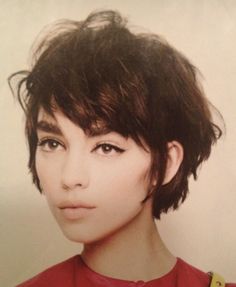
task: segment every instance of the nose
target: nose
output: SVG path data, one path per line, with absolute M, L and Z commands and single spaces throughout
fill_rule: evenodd
M 65 156 L 64 161 L 62 167 L 61 181 L 61 185 L 64 190 L 73 190 L 76 188 L 84 189 L 88 187 L 89 183 L 89 169 L 88 160 L 87 160 L 85 155 L 77 152 L 71 153 L 73 152 L 67 152 L 69 153 Z

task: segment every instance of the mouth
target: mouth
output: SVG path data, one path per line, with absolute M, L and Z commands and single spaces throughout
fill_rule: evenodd
M 67 220 L 76 220 L 84 218 L 90 214 L 96 207 L 85 204 L 78 204 L 76 205 L 67 204 L 60 206 L 59 209 L 63 217 Z

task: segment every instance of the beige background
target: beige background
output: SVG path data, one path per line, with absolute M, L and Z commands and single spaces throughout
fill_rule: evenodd
M 205 271 L 214 270 L 222 274 L 229 281 L 236 281 L 236 193 L 235 189 L 236 181 L 235 167 L 236 163 L 236 42 L 236 1 L 232 0 L 159 0 L 134 1 L 130 0 L 97 1 L 39 0 L 0 0 L 0 59 L 1 67 L 0 78 L 1 130 L 0 193 L 0 285 L 5 287 L 12 286 L 30 277 L 57 262 L 79 252 L 82 247 L 64 239 L 49 212 L 43 197 L 41 197 L 31 183 L 31 179 L 26 168 L 27 154 L 23 132 L 23 113 L 13 100 L 6 82 L 7 76 L 13 72 L 28 67 L 29 49 L 35 37 L 43 26 L 59 18 L 83 19 L 91 10 L 99 8 L 114 8 L 120 10 L 133 23 L 165 36 L 171 43 L 188 56 L 201 71 L 204 76 L 203 85 L 210 100 L 222 111 L 227 127 L 227 133 L 214 150 L 211 158 L 202 168 L 198 182 L 191 183 L 191 192 L 188 199 L 178 211 L 163 217 L 159 225 L 163 238 L 174 253 Z

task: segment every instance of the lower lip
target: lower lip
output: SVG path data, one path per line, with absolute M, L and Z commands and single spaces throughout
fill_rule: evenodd
M 77 220 L 85 217 L 91 213 L 91 212 L 94 208 L 76 207 L 74 208 L 62 208 L 61 210 L 63 217 L 67 219 L 68 220 Z

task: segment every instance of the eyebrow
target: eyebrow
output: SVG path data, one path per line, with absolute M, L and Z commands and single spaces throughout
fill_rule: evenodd
M 37 122 L 36 126 L 36 130 L 39 131 L 41 131 L 55 134 L 56 135 L 60 135 L 61 137 L 62 133 L 60 129 L 56 124 L 50 122 L 44 121 L 46 120 L 42 120 L 38 122 Z
M 59 127 L 56 124 L 43 120 L 39 121 L 38 121 L 36 125 L 36 130 L 54 134 L 60 136 L 64 135 L 63 134 Z M 93 125 L 86 131 L 87 136 L 92 137 L 100 136 L 105 135 L 113 131 L 107 126 L 105 125 Z
M 92 137 L 104 135 L 108 134 L 109 133 L 113 131 L 105 125 L 98 126 L 96 125 L 92 125 L 90 129 L 87 132 L 88 136 Z

